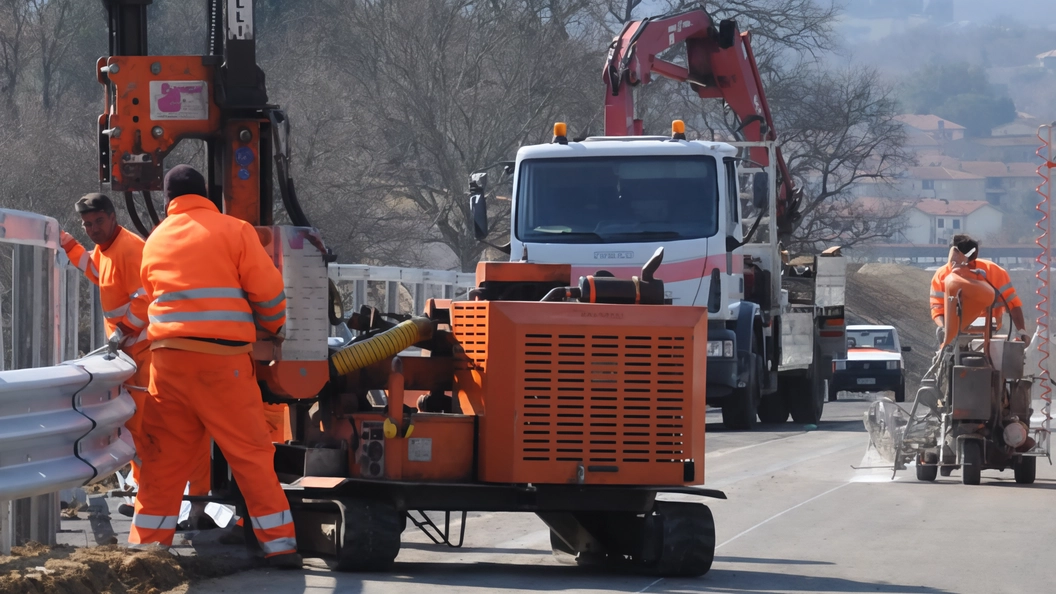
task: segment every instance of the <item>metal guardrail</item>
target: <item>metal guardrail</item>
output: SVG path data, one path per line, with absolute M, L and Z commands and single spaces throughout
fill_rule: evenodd
M 330 264 L 328 271 L 329 278 L 337 284 L 353 283 L 352 291 L 346 294 L 346 305 L 357 308 L 365 304 L 372 304 L 392 313 L 407 313 L 422 314 L 426 300 L 430 298 L 455 299 L 466 294 L 468 290 L 475 287 L 475 274 L 451 271 L 343 264 Z M 401 287 L 406 291 L 411 311 L 403 311 L 406 299 L 401 299 Z M 382 284 L 372 297 L 370 289 L 372 284 Z
M 56 366 L 0 372 L 0 500 L 13 500 L 85 485 L 94 479 L 108 476 L 132 460 L 135 452 L 130 436 L 123 426 L 135 411 L 135 404 L 121 384 L 134 374 L 135 366 L 125 354 L 109 360 L 98 354 Z

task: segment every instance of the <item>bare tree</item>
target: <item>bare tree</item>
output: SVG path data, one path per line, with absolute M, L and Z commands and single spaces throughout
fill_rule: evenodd
M 847 195 L 842 195 L 823 202 L 804 216 L 789 245 L 784 246 L 793 253 L 800 254 L 816 253 L 828 247 L 835 246 L 850 248 L 871 243 L 900 242 L 907 223 L 906 218 L 910 204 L 903 201 L 887 199 L 860 199 Z
M 4 95 L 7 105 L 10 109 L 15 107 L 15 96 L 24 65 L 25 38 L 29 19 L 29 0 L 0 0 L 0 70 L 3 76 L 0 86 L 0 94 Z
M 805 65 L 785 80 L 786 84 L 774 89 L 772 100 L 781 107 L 776 116 L 790 172 L 806 188 L 800 210 L 805 222 L 816 221 L 822 225 L 841 226 L 827 218 L 840 212 L 840 201 L 848 197 L 853 186 L 865 179 L 888 179 L 912 164 L 912 155 L 904 148 L 905 134 L 903 126 L 893 117 L 900 112 L 892 90 L 873 69 L 853 68 L 837 71 L 819 71 Z M 796 241 L 803 247 L 815 244 L 817 225 L 801 225 L 795 232 Z
M 363 127 L 346 143 L 349 151 L 372 156 L 367 162 L 377 188 L 388 197 L 412 204 L 432 229 L 426 240 L 447 245 L 463 270 L 472 270 L 484 247 L 473 238 L 468 222 L 467 182 L 469 172 L 514 155 L 520 145 L 546 138 L 555 119 L 589 123 L 600 103 L 591 91 L 598 86 L 594 47 L 570 35 L 571 14 L 555 19 L 553 11 L 515 0 L 472 1 L 397 0 L 384 3 L 334 3 L 329 20 L 342 41 L 330 47 L 336 58 L 332 62 L 351 83 L 350 95 Z
M 45 111 L 51 111 L 57 94 L 55 81 L 60 65 L 65 58 L 73 40 L 73 13 L 75 9 L 74 0 L 29 0 L 33 28 L 37 46 L 36 51 L 40 61 L 40 89 L 42 105 Z

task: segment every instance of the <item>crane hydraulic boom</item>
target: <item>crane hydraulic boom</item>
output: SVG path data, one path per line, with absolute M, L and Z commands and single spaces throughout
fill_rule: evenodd
M 628 22 L 611 44 L 604 74 L 607 91 L 605 106 L 605 136 L 643 135 L 643 120 L 635 118 L 634 87 L 651 82 L 653 73 L 678 82 L 688 82 L 701 98 L 722 99 L 738 120 L 738 131 L 746 141 L 777 141 L 777 135 L 751 45 L 749 32 L 739 32 L 734 20 L 722 20 L 717 27 L 707 11 L 698 9 L 683 13 Z M 777 148 L 777 227 L 781 235 L 789 234 L 800 217 L 799 206 L 802 193 L 795 186 L 781 153 Z M 684 41 L 686 49 L 686 67 L 658 57 Z M 770 165 L 766 149 L 753 149 L 751 158 L 762 166 Z

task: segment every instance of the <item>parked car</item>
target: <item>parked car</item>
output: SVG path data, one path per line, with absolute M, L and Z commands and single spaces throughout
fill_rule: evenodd
M 829 386 L 829 401 L 835 401 L 839 391 L 856 392 L 868 392 L 893 391 L 895 402 L 905 402 L 905 380 L 903 352 L 909 352 L 912 348 L 900 345 L 897 331 L 893 326 L 881 325 L 849 325 L 846 330 L 847 342 L 847 358 L 833 360 L 833 376 Z

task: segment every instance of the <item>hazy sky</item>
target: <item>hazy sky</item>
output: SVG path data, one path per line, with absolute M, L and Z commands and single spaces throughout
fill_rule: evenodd
M 982 22 L 1004 15 L 1013 16 L 1018 20 L 1038 25 L 1049 25 L 1056 24 L 1056 0 L 954 0 L 955 19 Z

